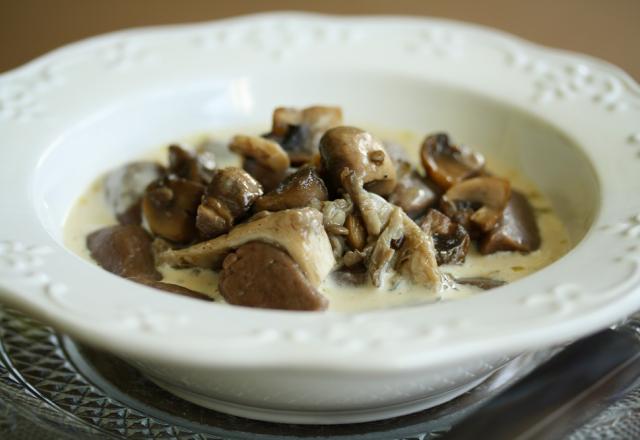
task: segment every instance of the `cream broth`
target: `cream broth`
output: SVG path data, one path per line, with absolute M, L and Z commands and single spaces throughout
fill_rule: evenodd
M 442 271 L 456 277 L 486 277 L 511 282 L 547 266 L 568 251 L 570 246 L 568 235 L 562 223 L 554 214 L 549 200 L 536 189 L 535 185 L 515 170 L 501 163 L 494 158 L 487 157 L 488 168 L 495 174 L 509 179 L 513 187 L 526 194 L 536 213 L 542 241 L 540 249 L 528 254 L 513 252 L 500 252 L 485 256 L 481 255 L 472 247 L 463 265 L 446 265 L 439 267 Z M 330 311 L 354 311 L 387 308 L 434 301 L 434 295 L 422 287 L 403 282 L 391 290 L 376 289 L 369 286 L 355 287 L 339 285 L 329 276 L 318 289 L 330 300 Z M 116 220 L 106 203 L 103 193 L 104 176 L 100 176 L 78 200 L 69 212 L 64 229 L 64 243 L 70 250 L 92 262 L 86 243 L 86 236 L 97 229 L 116 224 Z M 224 302 L 217 289 L 217 273 L 211 270 L 195 269 L 174 269 L 165 265 L 158 268 L 164 277 L 163 281 L 180 285 L 209 295 L 217 301 Z M 412 133 L 405 132 L 385 133 L 381 138 L 404 146 L 410 158 L 419 170 L 418 151 L 421 139 Z M 484 291 L 479 288 L 467 285 L 457 285 L 442 292 L 441 298 L 448 301 Z M 226 151 L 225 143 L 220 143 L 215 151 L 216 165 L 222 167 L 240 164 L 237 156 Z M 167 148 L 163 147 L 152 151 L 138 159 L 166 163 Z M 227 139 L 232 132 L 218 133 L 213 134 L 214 139 Z M 187 140 L 192 144 L 199 144 L 204 137 L 200 136 Z M 251 131 L 245 130 L 232 133 Z

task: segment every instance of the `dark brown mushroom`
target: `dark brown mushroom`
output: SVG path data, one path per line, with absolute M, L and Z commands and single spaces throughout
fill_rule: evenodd
M 455 222 L 461 224 L 466 230 L 475 235 L 475 228 L 483 232 L 487 232 L 494 228 L 501 219 L 510 197 L 511 192 L 510 185 L 507 180 L 495 177 L 475 177 L 461 182 L 453 186 L 442 196 L 440 206 L 443 212 Z
M 480 174 L 483 170 L 485 161 L 483 156 L 467 147 L 463 145 L 458 146 L 450 144 L 448 136 L 442 132 L 428 136 L 424 141 L 421 150 L 421 160 L 429 178 L 435 182 L 439 187 L 445 190 L 458 183 L 466 179 Z
M 427 208 L 431 206 L 437 201 L 439 191 L 433 184 L 429 185 L 408 162 L 406 162 L 396 163 L 397 180 L 397 184 L 395 188 L 388 198 L 388 201 L 400 207 L 412 218 L 416 218 L 425 212 Z
M 219 282 L 219 291 L 228 303 L 236 305 L 274 309 L 295 310 L 323 310 L 327 308 L 328 302 L 313 286 L 305 276 L 302 270 L 287 253 L 269 244 L 258 242 L 251 242 L 240 247 L 233 253 L 229 254 L 224 260 Z
M 318 152 L 318 146 L 321 136 L 329 129 L 342 124 L 342 110 L 338 107 L 313 106 L 302 110 L 298 109 L 281 107 L 274 109 L 272 131 L 266 137 L 279 143 L 289 156 L 293 166 L 299 166 L 311 162 Z
M 243 156 L 243 168 L 257 180 L 262 185 L 265 193 L 275 189 L 286 176 L 290 165 L 289 157 L 279 144 L 271 140 L 255 136 L 236 135 L 231 141 L 229 145 L 230 150 Z
M 466 277 L 464 278 L 456 278 L 454 281 L 459 284 L 465 285 L 469 285 L 485 290 L 496 288 L 508 284 L 504 281 L 485 277 Z
M 242 169 L 235 167 L 228 167 L 216 171 L 206 189 L 200 205 L 197 209 L 196 226 L 202 238 L 209 239 L 228 232 L 234 225 L 236 221 L 246 215 L 255 201 L 263 194 L 262 187 L 252 176 Z
M 88 235 L 86 242 L 92 258 L 104 269 L 119 276 L 127 278 L 142 278 L 156 281 L 161 279 L 161 275 L 156 269 L 151 248 L 152 238 L 140 225 L 116 225 L 100 229 Z
M 120 224 L 141 224 L 141 199 L 147 186 L 152 182 L 165 174 L 165 168 L 155 162 L 133 162 L 122 166 L 108 173 L 105 178 L 104 183 L 104 192 L 107 203 L 116 217 Z
M 293 208 L 298 208 L 309 206 L 314 200 L 319 201 L 326 201 L 328 197 L 327 189 L 323 181 L 318 175 L 314 167 L 308 166 L 304 166 L 294 173 L 290 175 L 275 189 L 256 200 L 254 207 L 254 211 L 278 211 Z
M 362 179 L 365 190 L 381 195 L 388 195 L 393 191 L 396 185 L 396 171 L 393 163 L 384 148 L 383 144 L 366 131 L 353 127 L 342 126 L 329 129 L 320 140 L 320 152 L 324 170 L 327 174 L 329 184 L 333 191 L 340 187 L 343 171 L 349 169 L 353 171 L 358 179 Z
M 176 284 L 163 282 L 159 281 L 151 280 L 147 278 L 130 278 L 130 280 L 144 285 L 168 292 L 192 298 L 208 301 L 213 301 L 212 298 L 200 292 L 195 291 L 182 286 Z
M 436 258 L 438 265 L 447 264 L 459 264 L 463 263 L 468 252 L 470 243 L 470 238 L 464 227 L 450 220 L 449 217 L 434 209 L 430 209 L 426 216 L 420 221 L 420 228 L 432 237 L 436 253 Z
M 195 223 L 197 210 L 204 192 L 204 186 L 199 183 L 174 176 L 168 176 L 149 185 L 143 198 L 143 212 L 150 229 L 154 234 L 171 241 L 178 243 L 187 243 L 197 238 L 197 231 Z
M 482 254 L 488 254 L 500 251 L 509 251 L 530 252 L 536 250 L 540 247 L 541 241 L 540 235 L 533 209 L 526 196 L 517 191 L 512 191 L 510 200 L 498 225 L 485 236 L 480 241 L 479 249 Z

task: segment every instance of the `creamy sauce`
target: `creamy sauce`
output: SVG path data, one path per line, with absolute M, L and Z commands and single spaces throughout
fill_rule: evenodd
M 526 194 L 536 213 L 542 241 L 541 248 L 528 254 L 513 252 L 500 252 L 485 256 L 479 254 L 472 246 L 463 265 L 446 265 L 439 267 L 442 271 L 456 277 L 484 277 L 511 282 L 547 266 L 569 250 L 570 242 L 564 226 L 553 212 L 550 201 L 536 189 L 535 185 L 516 171 L 488 156 L 488 168 L 495 174 L 509 179 L 513 187 Z M 339 285 L 329 277 L 318 289 L 330 300 L 330 310 L 341 311 L 367 310 L 403 306 L 434 301 L 437 297 L 425 288 L 402 282 L 392 290 L 375 289 L 369 286 L 353 287 Z M 70 250 L 92 262 L 86 243 L 86 235 L 98 229 L 118 223 L 103 198 L 103 176 L 97 179 L 72 207 L 65 223 L 64 232 L 64 243 Z M 206 294 L 218 301 L 224 302 L 217 289 L 219 275 L 212 270 L 194 269 L 176 269 L 163 265 L 158 268 L 164 277 L 163 281 L 177 284 Z M 409 157 L 419 170 L 418 151 L 421 139 L 409 132 L 385 132 L 381 138 L 403 145 L 406 149 Z M 453 300 L 484 291 L 478 288 L 465 285 L 447 289 L 441 293 L 442 300 Z M 239 165 L 238 157 L 226 150 L 224 142 L 215 150 L 217 167 Z M 138 159 L 166 163 L 167 149 L 163 147 L 152 151 Z M 238 130 L 233 132 L 215 133 L 212 138 L 224 140 L 234 133 L 249 133 L 255 130 Z M 187 140 L 189 144 L 198 145 L 206 136 L 198 136 Z

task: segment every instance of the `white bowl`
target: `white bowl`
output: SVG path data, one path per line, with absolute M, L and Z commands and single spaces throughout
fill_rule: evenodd
M 4 303 L 26 310 L 77 339 L 124 357 L 166 388 L 187 399 L 225 412 L 265 420 L 308 423 L 340 423 L 368 420 L 410 412 L 442 402 L 468 389 L 516 353 L 545 347 L 596 331 L 640 307 L 640 88 L 623 72 L 598 60 L 535 46 L 489 29 L 447 21 L 399 17 L 344 18 L 280 12 L 202 24 L 125 31 L 94 38 L 62 48 L 0 77 L 1 201 L 0 297 Z M 62 245 L 62 226 L 73 202 L 96 175 L 149 149 L 199 131 L 268 122 L 272 108 L 280 104 L 301 106 L 313 103 L 340 104 L 349 123 L 408 129 L 422 133 L 444 128 L 458 139 L 515 165 L 546 193 L 569 230 L 574 247 L 566 256 L 543 270 L 504 287 L 461 301 L 361 313 L 298 313 L 249 309 L 197 302 L 125 281 L 74 255 Z

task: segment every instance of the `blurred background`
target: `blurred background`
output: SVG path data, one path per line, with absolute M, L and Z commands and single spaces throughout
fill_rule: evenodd
M 472 22 L 497 28 L 541 44 L 589 54 L 604 59 L 621 67 L 640 81 L 640 0 L 453 0 L 397 0 L 389 1 L 335 0 L 312 1 L 272 0 L 254 1 L 172 0 L 0 0 L 0 72 L 14 68 L 52 49 L 81 38 L 128 27 L 212 20 L 244 14 L 275 10 L 300 10 L 334 14 L 397 14 L 433 16 Z

